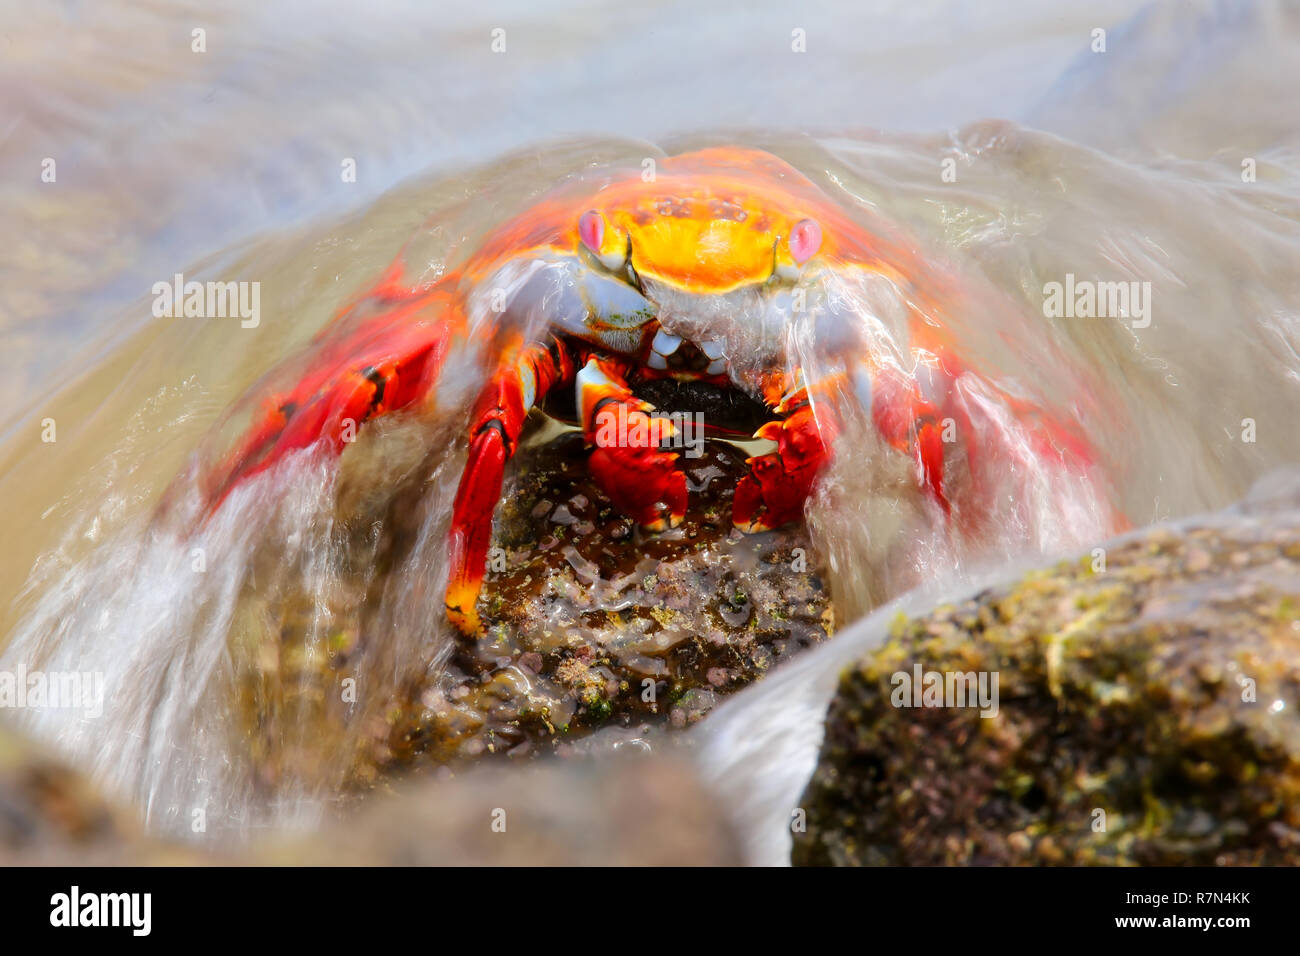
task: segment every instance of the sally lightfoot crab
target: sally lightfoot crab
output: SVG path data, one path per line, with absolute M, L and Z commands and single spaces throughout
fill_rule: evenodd
M 913 252 L 866 230 L 795 169 L 766 152 L 718 147 L 662 160 L 652 177 L 637 169 L 608 169 L 561 186 L 491 234 L 461 267 L 425 288 L 407 288 L 398 265 L 318 338 L 296 383 L 286 391 L 258 392 L 253 425 L 201 478 L 206 510 L 211 514 L 238 483 L 301 448 L 323 441 L 338 450 L 364 421 L 400 408 L 428 405 L 449 362 L 463 362 L 482 383 L 467 420 L 468 457 L 451 514 L 446 613 L 462 633 L 479 630 L 478 599 L 506 464 L 517 449 L 529 410 L 571 394 L 571 411 L 590 446 L 590 472 L 615 505 L 651 533 L 672 528 L 685 512 L 688 487 L 675 450 L 663 442 L 672 431 L 642 394 L 655 383 L 687 383 L 747 397 L 769 417 L 755 433 L 776 447 L 748 460 L 749 472 L 735 488 L 733 520 L 743 532 L 761 531 L 796 520 L 833 452 L 845 415 L 862 414 L 890 447 L 913 458 L 919 485 L 944 513 L 951 511 L 945 479 L 946 430 L 961 430 L 969 421 L 957 382 L 966 372 L 953 357 L 915 276 Z M 882 296 L 903 316 L 883 317 Z

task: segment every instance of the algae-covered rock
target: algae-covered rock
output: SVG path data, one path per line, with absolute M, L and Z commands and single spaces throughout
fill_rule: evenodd
M 570 433 L 532 450 L 505 496 L 495 537 L 497 567 L 485 580 L 483 606 L 487 632 L 479 641 L 459 644 L 446 670 L 412 691 L 412 702 L 395 721 L 390 746 L 399 761 L 421 754 L 445 761 L 507 750 L 517 756 L 559 749 L 601 727 L 613 742 L 637 741 L 663 727 L 681 728 L 700 720 L 721 698 L 749 684 L 795 652 L 825 640 L 834 627 L 829 594 L 818 571 L 806 529 L 802 525 L 746 536 L 731 527 L 731 501 L 737 481 L 746 473 L 745 454 L 727 443 L 708 442 L 699 457 L 681 459 L 691 490 L 689 510 L 678 529 L 647 536 L 613 507 L 589 475 L 581 435 Z
M 1152 530 L 910 621 L 900 619 L 885 644 L 845 672 L 827 714 L 823 750 L 802 800 L 807 830 L 793 834 L 795 864 L 1300 864 L 1300 511 L 1245 509 L 1178 529 Z M 950 696 L 924 697 L 929 672 L 966 675 L 997 691 L 995 708 L 963 696 L 955 679 Z

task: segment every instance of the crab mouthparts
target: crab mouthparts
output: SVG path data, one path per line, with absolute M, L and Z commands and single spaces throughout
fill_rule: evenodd
M 648 367 L 662 371 L 675 371 L 703 375 L 720 375 L 727 371 L 728 365 L 723 349 L 723 343 L 717 339 L 698 343 L 692 342 L 660 328 L 651 344 L 651 350 L 647 362 Z

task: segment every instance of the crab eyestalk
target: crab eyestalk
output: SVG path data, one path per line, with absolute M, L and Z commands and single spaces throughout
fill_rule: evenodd
M 778 277 L 791 282 L 800 276 L 803 267 L 820 249 L 822 242 L 822 232 L 820 224 L 815 219 L 803 219 L 791 227 L 790 234 L 783 243 L 778 241 L 775 252 L 775 272 Z
M 627 238 L 614 229 L 607 228 L 604 217 L 598 211 L 588 210 L 579 219 L 579 236 L 583 244 L 601 263 L 607 269 L 615 271 L 626 264 L 628 252 L 627 245 Z

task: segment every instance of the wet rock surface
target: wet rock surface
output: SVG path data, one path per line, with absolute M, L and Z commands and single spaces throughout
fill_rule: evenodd
M 0 725 L 0 866 L 29 865 L 108 865 L 183 864 L 197 861 L 192 851 L 148 838 L 130 814 L 106 799 L 86 777 L 47 754 L 44 748 L 4 725 Z
M 727 443 L 707 442 L 700 457 L 682 459 L 691 491 L 689 511 L 678 529 L 646 536 L 612 507 L 588 474 L 581 436 L 571 433 L 532 450 L 507 492 L 498 515 L 494 571 L 487 575 L 482 604 L 487 633 L 477 641 L 458 644 L 445 672 L 413 688 L 408 705 L 394 718 L 388 745 L 397 762 L 429 757 L 442 764 L 499 752 L 522 756 L 596 746 L 646 746 L 646 737 L 695 723 L 725 696 L 747 685 L 795 653 L 827 639 L 834 627 L 830 602 L 804 526 L 747 536 L 732 529 L 730 508 L 736 482 L 745 474 L 744 453 Z
M 237 736 L 251 757 L 258 783 L 269 794 L 285 780 L 316 780 L 357 793 L 384 786 L 392 777 L 448 765 L 460 769 L 482 760 L 653 747 L 654 738 L 693 725 L 724 699 L 799 651 L 826 640 L 834 628 L 829 591 L 804 526 L 745 536 L 732 528 L 731 503 L 736 483 L 747 472 L 744 452 L 726 442 L 706 442 L 698 458 L 682 457 L 691 492 L 688 512 L 678 529 L 646 535 L 612 506 L 590 476 L 581 435 L 571 431 L 521 448 L 497 513 L 492 562 L 479 604 L 486 631 L 476 642 L 458 638 L 449 650 L 433 640 L 385 664 L 398 674 L 397 691 L 358 720 L 341 683 L 372 662 L 385 623 L 369 613 L 418 533 L 419 480 L 374 510 L 348 505 L 350 537 L 334 549 L 348 565 L 327 593 L 295 590 L 295 582 L 312 571 L 269 560 L 257 568 L 233 629 Z M 369 538 L 370 519 L 378 514 L 386 531 Z
M 219 851 L 148 837 L 131 813 L 112 804 L 83 775 L 47 755 L 41 746 L 0 725 L 0 865 L 315 865 L 338 866 L 409 865 L 734 865 L 741 862 L 738 842 L 711 794 L 700 784 L 689 762 L 672 756 L 631 754 L 597 760 L 581 759 L 489 768 L 401 787 L 395 795 L 382 795 L 348 818 L 308 835 L 274 837 Z
M 256 863 L 303 865 L 412 865 L 581 866 L 736 865 L 742 862 L 738 842 L 711 795 L 700 785 L 688 761 L 661 755 L 626 754 L 598 759 L 552 760 L 520 766 L 488 766 L 445 780 L 426 780 L 368 804 L 354 818 L 307 838 L 257 848 Z
M 1300 513 L 1285 496 L 1176 530 L 1156 529 L 1106 547 L 1103 566 L 1095 555 L 1049 568 L 910 621 L 899 619 L 885 644 L 845 672 L 829 710 L 819 763 L 800 804 L 807 814 L 806 831 L 794 833 L 793 863 L 806 865 L 987 864 L 1300 864 Z M 997 716 L 981 718 L 979 706 L 895 706 L 890 697 L 906 686 L 895 674 L 914 675 L 917 663 L 926 672 L 999 675 Z

